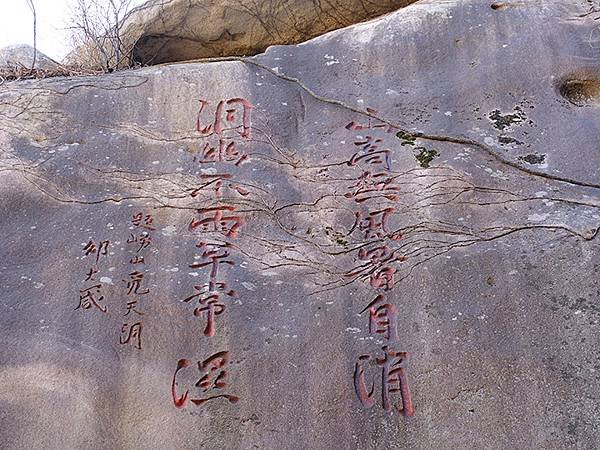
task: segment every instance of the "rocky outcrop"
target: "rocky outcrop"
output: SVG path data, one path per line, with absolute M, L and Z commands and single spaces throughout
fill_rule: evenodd
M 0 50 L 0 67 L 22 67 L 49 70 L 55 69 L 58 67 L 58 63 L 39 51 L 36 52 L 36 58 L 35 67 L 32 67 L 33 63 L 34 48 L 26 44 L 6 46 Z
M 230 55 L 253 55 L 263 51 L 270 45 L 298 43 L 332 30 L 363 21 L 389 12 L 411 3 L 416 0 L 331 0 L 325 1 L 315 0 L 153 0 L 138 9 L 131 17 L 124 33 L 128 40 L 135 42 L 133 60 L 143 64 L 154 64 Z
M 0 90 L 0 440 L 2 448 L 327 449 L 595 448 L 600 440 L 599 326 L 600 212 L 598 20 L 586 1 L 544 0 L 491 3 L 476 0 L 421 1 L 379 19 L 338 30 L 297 46 L 275 46 L 259 56 L 223 62 L 166 65 L 91 77 L 3 83 Z

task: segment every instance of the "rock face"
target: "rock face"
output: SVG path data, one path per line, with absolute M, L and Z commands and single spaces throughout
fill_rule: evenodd
M 184 64 L 122 72 L 95 78 L 55 79 L 2 85 L 0 93 L 1 192 L 0 301 L 0 435 L 5 448 L 266 448 L 270 449 L 489 448 L 594 448 L 600 440 L 599 379 L 600 171 L 598 161 L 598 25 L 586 2 L 544 1 L 491 4 L 477 0 L 422 1 L 378 20 L 336 31 L 301 45 L 275 47 L 252 59 L 206 64 Z
M 416 0 L 382 0 L 375 2 L 368 0 L 264 0 L 152 0 L 140 8 L 131 18 L 124 33 L 132 42 L 136 42 L 133 57 L 134 61 L 144 64 L 155 64 L 218 56 L 241 55 L 253 55 L 265 50 L 269 45 L 298 43 L 332 30 L 343 27 L 393 11 Z
M 34 48 L 26 44 L 6 46 L 0 50 L 0 67 L 13 66 L 20 66 L 22 65 L 28 68 L 32 68 L 34 51 Z M 36 53 L 36 59 L 35 68 L 40 69 L 55 69 L 59 64 L 38 50 Z

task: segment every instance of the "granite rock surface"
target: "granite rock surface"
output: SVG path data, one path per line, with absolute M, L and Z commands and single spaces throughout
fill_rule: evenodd
M 27 68 L 32 68 L 33 62 L 33 55 L 36 54 L 36 60 L 34 68 L 38 69 L 51 70 L 58 67 L 58 63 L 43 53 L 26 44 L 21 44 L 17 45 L 13 45 L 1 48 L 0 51 L 0 67 L 19 67 L 23 66 Z
M 298 43 L 330 31 L 354 24 L 390 12 L 414 2 L 416 0 L 260 0 L 151 0 L 135 11 L 128 19 L 123 34 L 134 46 L 132 58 L 136 63 L 153 64 L 232 55 L 254 55 L 265 50 L 269 45 Z
M 420 1 L 382 18 L 336 31 L 299 45 L 270 47 L 263 55 L 220 62 L 164 65 L 94 77 L 4 83 L 0 88 L 0 337 L 0 437 L 4 448 L 104 448 L 317 449 L 594 448 L 600 440 L 599 271 L 600 184 L 599 141 L 600 5 L 584 1 L 528 1 L 493 3 L 476 0 Z

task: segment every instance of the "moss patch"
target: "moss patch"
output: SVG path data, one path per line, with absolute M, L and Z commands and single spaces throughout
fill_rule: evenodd
M 419 163 L 421 167 L 425 168 L 429 168 L 431 163 L 433 159 L 439 156 L 439 153 L 434 149 L 428 149 L 424 147 L 416 147 L 421 150 L 414 156 Z
M 344 247 L 348 245 L 348 241 L 345 239 L 345 235 L 343 233 L 336 231 L 330 226 L 326 226 L 325 229 L 325 233 L 331 241 L 339 245 L 344 246 Z

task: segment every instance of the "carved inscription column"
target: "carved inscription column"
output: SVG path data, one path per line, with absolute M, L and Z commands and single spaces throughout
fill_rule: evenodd
M 375 382 L 367 383 L 368 366 L 379 368 L 379 373 L 371 379 L 380 379 L 381 405 L 385 411 L 399 410 L 406 416 L 413 416 L 415 412 L 411 397 L 405 366 L 409 353 L 399 350 L 398 313 L 397 307 L 387 301 L 386 296 L 393 288 L 397 265 L 407 259 L 394 249 L 394 242 L 402 238 L 402 234 L 390 230 L 389 221 L 396 211 L 393 205 L 400 197 L 401 187 L 395 183 L 397 177 L 392 174 L 391 150 L 383 147 L 383 139 L 378 133 L 391 133 L 394 129 L 383 123 L 374 124 L 370 118 L 367 124 L 351 122 L 345 128 L 355 134 L 354 144 L 355 152 L 346 164 L 351 167 L 358 167 L 361 173 L 355 183 L 349 187 L 344 196 L 356 203 L 355 221 L 348 234 L 357 233 L 364 242 L 357 254 L 360 265 L 346 273 L 347 277 L 364 279 L 378 294 L 360 313 L 368 313 L 368 328 L 370 334 L 383 338 L 384 342 L 379 355 L 365 354 L 359 356 L 354 369 L 354 386 L 356 394 L 363 407 L 371 408 L 376 404 Z M 394 403 L 393 395 L 399 395 L 401 401 Z
M 94 260 L 93 264 L 89 268 L 84 283 L 86 283 L 85 287 L 79 291 L 79 304 L 75 309 L 84 309 L 82 310 L 96 309 L 107 314 L 107 306 L 103 303 L 104 299 L 102 292 L 102 284 L 96 280 L 96 275 L 100 272 L 99 265 L 100 259 L 107 256 L 110 244 L 110 240 L 104 240 L 97 243 L 91 239 L 83 249 L 84 257 L 91 256 Z
M 154 220 L 152 215 L 139 212 L 134 214 L 130 223 L 134 229 L 135 233 L 131 233 L 126 243 L 135 250 L 135 253 L 129 261 L 131 271 L 128 275 L 127 286 L 127 301 L 125 314 L 122 317 L 129 317 L 122 325 L 119 343 L 123 345 L 129 344 L 140 350 L 142 349 L 142 336 L 143 324 L 142 319 L 143 313 L 139 304 L 144 295 L 150 294 L 150 289 L 145 287 L 146 250 L 151 246 L 152 240 L 151 232 L 156 230 L 153 224 Z
M 199 330 L 206 340 L 214 337 L 218 329 L 218 324 L 224 316 L 230 304 L 229 300 L 237 295 L 223 278 L 224 271 L 236 265 L 233 255 L 234 243 L 245 220 L 237 211 L 236 206 L 224 201 L 224 193 L 228 198 L 247 197 L 251 192 L 235 181 L 226 166 L 238 166 L 250 159 L 241 148 L 245 141 L 251 140 L 251 103 L 241 97 L 219 101 L 214 109 L 210 101 L 201 100 L 196 120 L 196 130 L 202 140 L 201 149 L 194 159 L 199 165 L 212 164 L 214 173 L 200 175 L 201 185 L 191 191 L 191 198 L 201 198 L 207 205 L 199 208 L 189 224 L 188 230 L 198 236 L 197 251 L 194 262 L 189 264 L 189 268 L 201 270 L 205 276 L 205 283 L 193 286 L 193 293 L 181 301 L 192 306 L 192 313 L 200 322 Z M 187 358 L 179 359 L 172 380 L 172 400 L 176 408 L 186 408 L 190 402 L 197 406 L 220 398 L 236 404 L 240 398 L 229 393 L 229 366 L 231 355 L 230 350 L 221 350 L 194 364 Z M 196 367 L 198 381 L 179 395 L 177 376 L 183 371 Z

